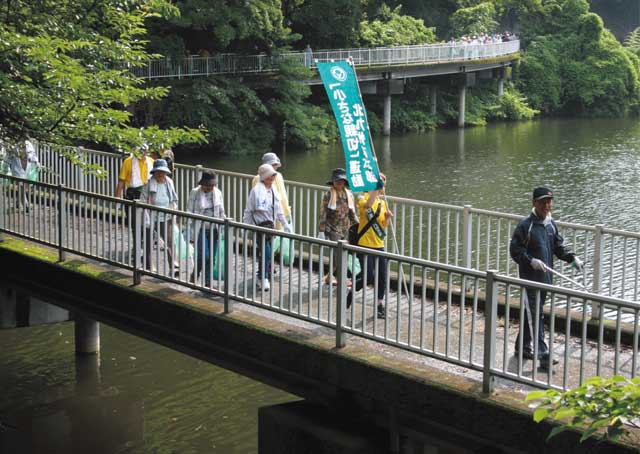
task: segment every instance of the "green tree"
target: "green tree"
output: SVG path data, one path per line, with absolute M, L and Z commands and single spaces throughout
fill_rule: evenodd
M 302 43 L 311 45 L 315 49 L 342 48 L 354 46 L 359 35 L 359 29 L 363 16 L 363 10 L 361 0 L 307 0 L 291 7 L 289 17 L 292 22 L 292 30 L 302 36 Z
M 519 70 L 519 89 L 529 97 L 532 107 L 546 113 L 555 113 L 600 116 L 618 116 L 637 111 L 640 86 L 639 78 L 640 61 L 635 54 L 622 46 L 604 26 L 600 17 L 590 12 L 586 0 L 549 0 L 544 9 L 556 13 L 548 17 L 547 26 L 536 29 L 545 33 L 533 39 L 525 51 Z
M 637 422 L 640 415 L 640 378 L 627 379 L 618 375 L 608 379 L 595 376 L 585 381 L 581 386 L 563 393 L 555 390 L 537 391 L 530 392 L 525 399 L 535 411 L 533 415 L 534 421 L 540 422 L 546 418 L 559 422 L 560 426 L 554 427 L 548 436 L 548 440 L 569 429 L 575 429 L 584 430 L 580 441 L 582 442 L 602 431 L 605 438 L 617 440 L 626 432 L 626 426 L 640 428 Z
M 495 31 L 498 24 L 496 20 L 496 12 L 495 5 L 489 1 L 485 1 L 471 6 L 459 8 L 450 18 L 451 34 L 455 36 L 470 35 L 475 35 L 483 33 L 491 33 Z
M 427 27 L 423 20 L 414 18 L 410 16 L 401 14 L 401 5 L 392 10 L 384 3 L 378 12 L 377 16 L 371 21 L 362 21 L 360 25 L 360 46 L 365 47 L 379 47 L 405 45 L 424 44 L 436 42 L 435 32 L 434 28 Z
M 130 149 L 143 141 L 173 143 L 205 140 L 200 131 L 188 128 L 172 128 L 167 130 L 138 128 L 132 125 L 130 109 L 138 102 L 145 99 L 156 100 L 166 95 L 167 88 L 145 86 L 144 81 L 133 76 L 130 69 L 144 65 L 149 58 L 144 46 L 144 20 L 152 16 L 179 14 L 177 10 L 163 0 L 136 1 L 132 0 L 116 2 L 104 0 L 44 0 L 36 2 L 16 0 L 6 3 L 0 14 L 0 135 L 17 141 L 30 137 L 62 146 L 83 143 L 105 144 L 114 148 Z
M 626 38 L 624 42 L 625 47 L 626 47 L 637 55 L 640 55 L 640 26 L 631 32 Z
M 182 56 L 178 51 L 182 50 L 196 53 L 201 50 L 206 50 L 211 53 L 220 52 L 246 52 L 250 53 L 269 52 L 290 44 L 301 37 L 291 34 L 291 30 L 285 25 L 282 0 L 266 0 L 238 1 L 226 0 L 213 2 L 209 0 L 178 0 L 175 5 L 182 11 L 180 15 L 152 21 L 150 31 L 152 49 L 161 53 L 176 56 Z

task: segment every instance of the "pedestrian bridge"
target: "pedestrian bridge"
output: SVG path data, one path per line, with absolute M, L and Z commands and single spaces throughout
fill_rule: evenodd
M 518 39 L 509 42 L 485 44 L 432 44 L 389 47 L 322 50 L 310 53 L 302 52 L 284 52 L 271 55 L 263 54 L 254 55 L 220 54 L 213 56 L 190 56 L 177 61 L 169 58 L 153 59 L 145 66 L 132 70 L 136 76 L 146 79 L 201 77 L 220 75 L 266 75 L 277 73 L 282 64 L 295 63 L 315 69 L 318 62 L 327 62 L 351 59 L 358 71 L 359 80 L 374 80 L 390 78 L 384 74 L 392 74 L 392 78 L 405 78 L 483 70 L 506 66 L 519 57 L 520 43 Z M 305 82 L 309 84 L 322 84 L 318 76 Z
M 391 95 L 404 93 L 404 83 L 406 79 L 427 77 L 434 78 L 430 88 L 430 114 L 435 116 L 437 109 L 438 76 L 455 79 L 446 83 L 458 87 L 458 127 L 464 127 L 466 119 L 466 88 L 475 84 L 476 76 L 496 80 L 498 96 L 503 96 L 504 82 L 508 75 L 506 68 L 519 58 L 520 42 L 515 40 L 502 43 L 480 44 L 435 44 L 374 48 L 361 48 L 326 50 L 311 52 L 289 52 L 270 55 L 251 55 L 223 54 L 207 57 L 191 56 L 176 62 L 169 58 L 150 60 L 146 66 L 133 69 L 134 74 L 143 79 L 154 80 L 216 76 L 267 76 L 277 73 L 282 64 L 292 63 L 304 65 L 313 70 L 313 76 L 301 82 L 308 85 L 321 85 L 322 81 L 316 70 L 316 63 L 351 59 L 356 69 L 356 73 L 363 94 L 378 95 L 384 97 L 382 135 L 389 135 L 391 130 Z
M 350 308 L 345 307 L 350 272 L 363 248 L 317 239 L 317 218 L 324 186 L 287 181 L 296 233 L 277 232 L 239 222 L 253 176 L 217 170 L 229 219 L 210 219 L 183 211 L 189 190 L 195 186 L 203 167 L 178 165 L 174 177 L 181 204 L 178 210 L 166 210 L 112 197 L 123 156 L 77 149 L 78 158 L 105 168 L 106 179 L 87 174 L 41 144 L 37 152 L 46 170 L 38 183 L 0 175 L 0 233 L 6 237 L 0 251 L 4 263 L 16 264 L 0 280 L 59 299 L 62 306 L 199 355 L 226 344 L 248 361 L 252 356 L 278 370 L 261 370 L 261 374 L 286 381 L 286 389 L 308 398 L 319 390 L 305 388 L 300 379 L 365 394 L 376 399 L 406 399 L 407 386 L 415 387 L 423 370 L 446 370 L 446 383 L 462 379 L 477 383 L 486 394 L 497 388 L 502 393 L 534 388 L 571 389 L 593 375 L 637 377 L 640 305 L 638 299 L 639 234 L 597 226 L 558 223 L 566 237 L 588 266 L 578 277 L 562 266 L 557 270 L 571 278 L 550 286 L 519 280 L 507 250 L 510 236 L 520 216 L 498 212 L 388 196 L 394 214 L 392 228 L 398 242 L 389 240 L 386 252 L 365 251 L 371 256 L 384 256 L 389 260 L 385 299 L 386 318 L 375 317 L 376 285 L 357 293 Z M 515 338 L 524 328 L 524 286 L 547 291 L 548 307 L 535 306 L 548 314 L 549 345 L 559 364 L 550 370 L 513 353 Z M 194 267 L 189 244 L 189 226 L 197 221 L 219 231 L 224 240 L 211 264 L 217 271 L 211 284 L 189 279 Z M 356 363 L 374 361 L 384 369 L 404 362 L 412 378 L 407 383 L 400 381 L 396 393 L 386 391 L 391 376 L 380 375 L 379 382 L 369 384 L 371 371 L 360 371 L 364 381 L 358 385 L 350 369 L 334 375 L 355 347 L 359 351 Z M 144 213 L 169 213 L 185 241 L 170 245 L 157 241 L 151 252 L 151 266 L 146 267 Z M 256 288 L 258 235 L 273 234 L 282 247 L 270 257 L 277 266 L 269 293 Z M 336 283 L 322 281 L 322 265 L 337 265 Z M 245 324 L 253 315 L 259 314 L 264 324 L 251 327 Z M 290 352 L 297 361 L 269 355 L 271 351 Z M 167 306 L 159 305 L 158 298 L 168 296 L 176 300 Z M 172 247 L 177 267 L 167 261 L 168 248 Z M 314 344 L 309 351 L 299 349 L 306 342 Z M 277 341 L 265 333 L 278 331 Z M 329 355 L 310 360 L 322 351 Z M 216 336 L 209 335 L 209 327 L 215 327 Z M 72 269 L 93 271 L 78 274 Z M 223 318 L 207 316 L 212 311 Z

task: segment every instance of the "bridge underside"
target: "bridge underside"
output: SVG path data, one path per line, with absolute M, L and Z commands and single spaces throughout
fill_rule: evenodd
M 356 67 L 359 82 L 389 79 L 402 79 L 428 77 L 485 71 L 509 66 L 519 59 L 519 54 L 476 60 L 471 60 L 448 63 L 395 65 L 384 65 L 365 67 Z M 309 85 L 321 85 L 322 81 L 318 76 L 303 82 Z

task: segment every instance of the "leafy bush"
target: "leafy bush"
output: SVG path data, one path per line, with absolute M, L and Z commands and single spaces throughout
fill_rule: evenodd
M 505 89 L 503 97 L 496 97 L 497 104 L 492 112 L 491 118 L 506 120 L 529 120 L 536 116 L 539 112 L 529 106 L 526 98 L 518 91 L 514 88 Z
M 600 430 L 604 430 L 604 437 L 615 440 L 626 432 L 625 424 L 639 429 L 637 421 L 640 416 L 640 378 L 628 379 L 618 376 L 608 379 L 596 376 L 585 381 L 581 386 L 563 393 L 555 390 L 537 391 L 530 392 L 525 398 L 525 402 L 531 402 L 530 406 L 536 409 L 533 416 L 534 421 L 539 422 L 547 417 L 562 424 L 553 428 L 549 435 L 547 440 L 569 429 L 587 429 L 583 432 L 580 442 L 592 437 Z

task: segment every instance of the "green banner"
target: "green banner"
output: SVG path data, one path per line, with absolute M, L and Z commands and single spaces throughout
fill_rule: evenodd
M 340 132 L 345 158 L 345 165 L 350 187 L 355 192 L 362 192 L 376 189 L 380 180 L 378 167 L 370 140 L 369 128 L 366 113 L 359 89 L 355 72 L 349 61 L 330 62 L 316 64 L 328 95 Z

